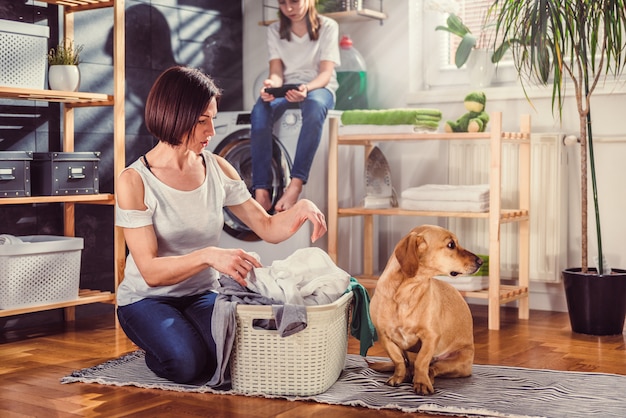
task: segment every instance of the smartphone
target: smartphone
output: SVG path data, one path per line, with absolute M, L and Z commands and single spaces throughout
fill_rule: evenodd
M 297 90 L 299 86 L 298 84 L 284 84 L 283 86 L 279 87 L 271 87 L 265 88 L 265 92 L 271 94 L 275 97 L 284 97 L 287 91 L 292 90 Z

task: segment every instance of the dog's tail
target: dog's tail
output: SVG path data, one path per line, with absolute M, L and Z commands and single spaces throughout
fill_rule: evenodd
M 366 359 L 369 368 L 379 372 L 393 372 L 395 369 L 394 363 L 390 361 L 386 362 L 370 362 L 370 361 Z

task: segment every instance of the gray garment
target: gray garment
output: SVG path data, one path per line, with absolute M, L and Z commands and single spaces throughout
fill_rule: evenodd
M 255 322 L 255 326 L 266 329 L 277 329 L 280 336 L 285 337 L 296 333 L 306 328 L 307 324 L 306 306 L 300 305 L 286 305 L 245 288 L 233 279 L 227 276 L 221 276 L 219 280 L 221 287 L 216 290 L 220 293 L 216 299 L 211 324 L 211 329 L 216 346 L 217 366 L 215 373 L 207 384 L 214 387 L 221 386 L 231 381 L 228 372 L 229 362 L 234 343 L 236 331 L 236 309 L 238 304 L 253 305 L 271 305 L 275 321 L 267 320 Z

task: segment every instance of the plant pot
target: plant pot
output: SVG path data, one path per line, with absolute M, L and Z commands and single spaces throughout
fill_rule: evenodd
M 587 273 L 582 273 L 580 268 L 570 268 L 562 271 L 566 297 L 572 331 L 578 333 L 594 335 L 617 335 L 623 333 L 626 311 L 626 270 L 612 269 L 612 274 L 598 275 L 596 269 L 589 269 Z
M 466 65 L 469 76 L 470 88 L 482 88 L 490 86 L 495 72 L 495 66 L 491 61 L 492 51 L 483 49 L 473 49 L 469 55 Z
M 73 92 L 78 90 L 80 83 L 80 74 L 79 67 L 75 65 L 52 65 L 49 67 L 48 78 L 50 89 L 54 90 L 69 91 Z

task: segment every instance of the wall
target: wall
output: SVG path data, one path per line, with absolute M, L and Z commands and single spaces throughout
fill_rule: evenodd
M 383 7 L 389 18 L 381 24 L 376 21 L 353 23 L 340 22 L 340 33 L 348 33 L 367 64 L 370 108 L 419 107 L 432 107 L 441 109 L 445 119 L 455 119 L 465 111 L 461 102 L 470 89 L 468 85 L 426 90 L 422 88 L 420 60 L 412 57 L 410 51 L 425 49 L 423 57 L 435 56 L 426 37 L 411 38 L 410 34 L 416 30 L 410 23 L 417 15 L 411 0 L 386 0 Z M 595 144 L 596 164 L 599 187 L 603 248 L 610 266 L 626 268 L 626 254 L 621 238 L 626 234 L 626 224 L 622 220 L 622 214 L 626 212 L 626 197 L 619 190 L 623 189 L 621 176 L 615 174 L 615 168 L 626 153 L 626 128 L 619 122 L 626 91 L 625 85 L 601 85 L 592 100 L 594 137 L 608 139 Z M 532 106 L 526 99 L 520 85 L 484 89 L 488 97 L 487 111 L 503 111 L 505 130 L 517 130 L 519 114 L 530 113 L 534 132 L 562 132 L 573 135 L 580 131 L 574 97 L 567 96 L 562 122 L 553 116 L 549 90 L 544 88 L 531 88 Z M 420 143 L 399 149 L 390 147 L 383 149 L 392 169 L 392 180 L 398 191 L 412 184 L 446 182 L 445 145 L 434 143 Z M 263 32 L 257 23 L 261 18 L 259 1 L 244 0 L 244 91 L 246 91 L 266 58 L 259 50 L 265 51 Z M 579 163 L 575 149 L 570 149 L 570 203 L 568 212 L 562 215 L 568 217 L 570 240 L 567 265 L 580 266 L 580 218 Z M 386 259 L 396 241 L 414 224 L 439 220 L 398 217 L 391 220 L 386 219 L 379 222 L 379 265 Z M 534 282 L 531 286 L 531 307 L 537 309 L 566 310 L 561 284 L 547 285 Z M 596 254 L 594 212 L 589 208 L 589 260 Z M 244 95 L 246 106 L 250 104 Z

